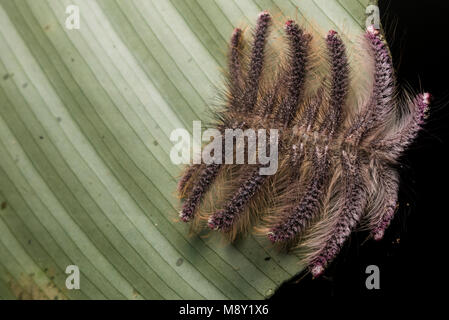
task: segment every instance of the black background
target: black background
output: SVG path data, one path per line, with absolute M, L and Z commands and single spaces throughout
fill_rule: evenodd
M 379 2 L 381 20 L 391 49 L 399 83 L 410 87 L 417 91 L 426 91 L 431 93 L 433 97 L 429 118 L 419 137 L 402 158 L 401 180 L 398 211 L 383 240 L 379 242 L 367 240 L 368 234 L 362 232 L 354 234 L 324 275 L 317 279 L 312 279 L 310 274 L 301 273 L 294 279 L 281 286 L 272 298 L 273 303 L 301 297 L 355 295 L 359 296 L 390 295 L 398 298 L 406 296 L 425 297 L 436 293 L 438 288 L 445 290 L 447 248 L 445 239 L 449 231 L 446 224 L 448 211 L 446 202 L 449 195 L 447 186 L 449 109 L 447 105 L 449 101 L 449 51 L 447 47 L 449 40 L 449 1 L 405 1 L 391 0 Z M 366 277 L 365 268 L 372 264 L 380 268 L 380 290 L 367 290 L 365 284 Z

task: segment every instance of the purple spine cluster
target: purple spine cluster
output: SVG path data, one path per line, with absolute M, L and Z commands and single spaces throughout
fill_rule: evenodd
M 240 214 L 249 200 L 254 196 L 267 177 L 259 174 L 259 168 L 257 167 L 252 173 L 249 179 L 247 179 L 234 195 L 230 201 L 227 204 L 224 209 L 218 211 L 211 216 L 208 223 L 210 228 L 219 230 L 228 231 L 237 220 Z
M 230 44 L 229 63 L 230 75 L 233 86 L 238 86 L 241 79 L 241 67 L 239 47 L 242 35 L 242 29 L 236 28 L 231 38 Z
M 392 99 L 394 92 L 394 71 L 389 51 L 385 42 L 380 36 L 379 32 L 375 31 L 373 28 L 369 28 L 366 34 L 374 53 L 375 65 L 374 88 L 375 106 L 374 106 L 371 118 L 367 122 L 367 130 L 384 120 L 384 117 L 392 107 Z
M 283 124 L 288 124 L 294 118 L 303 88 L 304 84 L 306 69 L 308 45 L 310 41 L 310 35 L 304 34 L 297 24 L 290 20 L 285 23 L 285 29 L 289 43 L 289 59 L 290 63 L 286 78 L 287 94 L 278 114 Z
M 431 98 L 430 93 L 423 93 L 416 96 L 411 103 L 411 115 L 409 116 L 409 120 L 404 127 L 392 136 L 378 142 L 373 146 L 377 149 L 381 149 L 397 156 L 401 154 L 403 150 L 413 142 L 421 128 L 427 113 Z
M 348 132 L 347 136 L 354 136 L 356 144 L 360 140 L 369 135 L 370 132 L 385 120 L 394 105 L 393 101 L 395 84 L 394 71 L 389 51 L 386 44 L 380 35 L 379 31 L 370 26 L 365 34 L 374 56 L 374 80 L 372 96 L 364 111 Z
M 383 171 L 382 178 L 385 189 L 386 198 L 384 212 L 381 220 L 379 224 L 374 227 L 372 231 L 373 238 L 376 240 L 380 240 L 383 238 L 385 231 L 389 225 L 394 216 L 396 209 L 398 193 L 399 186 L 399 182 L 395 172 L 390 172 L 392 171 L 386 168 L 381 171 Z
M 330 99 L 329 103 L 330 111 L 330 130 L 329 135 L 334 137 L 334 134 L 341 124 L 342 113 L 342 109 L 345 102 L 348 91 L 349 77 L 349 67 L 344 44 L 339 36 L 335 31 L 331 30 L 328 34 L 326 40 L 327 47 L 329 54 L 331 69 L 331 77 L 332 81 L 330 91 Z
M 323 193 L 323 188 L 328 179 L 328 173 L 330 169 L 330 163 L 326 154 L 320 156 L 316 153 L 314 156 L 314 162 L 316 169 L 304 195 L 296 206 L 289 213 L 286 218 L 277 225 L 273 227 L 268 235 L 269 239 L 273 242 L 278 242 L 292 240 L 307 226 L 310 221 L 319 211 L 320 200 Z
M 195 165 L 191 165 L 186 171 L 178 183 L 178 184 L 177 188 L 178 192 L 182 192 L 184 189 L 187 183 L 191 178 L 196 171 L 198 170 L 199 166 L 198 164 L 193 164 Z
M 233 33 L 230 42 L 228 57 L 229 79 L 228 78 L 229 91 L 228 100 L 229 110 L 242 110 L 243 106 L 242 99 L 243 93 L 242 89 L 244 85 L 244 83 L 241 66 L 241 50 L 242 29 L 236 28 Z
M 202 171 L 196 184 L 188 198 L 183 204 L 183 207 L 179 217 L 186 222 L 191 220 L 195 213 L 197 207 L 201 201 L 202 197 L 207 191 L 212 182 L 214 181 L 218 173 L 221 166 L 218 164 L 210 164 Z
M 265 46 L 267 36 L 267 32 L 271 22 L 271 17 L 268 12 L 264 11 L 259 16 L 256 26 L 250 64 L 248 74 L 248 79 L 246 85 L 246 89 L 244 101 L 246 106 L 247 111 L 252 111 L 257 100 L 257 96 L 261 74 L 263 69 Z
M 332 233 L 331 237 L 326 243 L 324 247 L 319 254 L 310 265 L 311 271 L 314 277 L 319 276 L 324 270 L 328 263 L 334 259 L 341 249 L 344 243 L 359 222 L 367 199 L 361 186 L 363 185 L 358 172 L 357 164 L 354 164 L 348 157 L 346 153 L 343 153 L 342 159 L 343 171 L 346 193 L 344 205 L 339 216 L 339 219 Z
M 398 133 L 399 143 L 405 149 L 416 137 L 418 133 L 421 128 L 425 118 L 426 118 L 428 109 L 430 102 L 431 97 L 429 93 L 418 94 L 414 101 L 413 115 L 410 121 L 406 127 Z

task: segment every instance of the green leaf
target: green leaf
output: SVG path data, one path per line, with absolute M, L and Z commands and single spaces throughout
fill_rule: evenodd
M 271 295 L 280 284 L 301 270 L 298 256 L 276 253 L 265 240 L 250 237 L 233 245 L 224 245 L 218 237 L 205 238 L 188 235 L 188 226 L 177 221 L 179 202 L 174 195 L 180 168 L 170 161 L 170 131 L 183 127 L 191 131 L 193 120 L 204 119 L 221 80 L 220 69 L 225 67 L 226 44 L 234 27 L 254 23 L 259 12 L 266 9 L 298 20 L 324 32 L 332 28 L 340 31 L 351 41 L 364 29 L 367 0 L 132 0 L 0 0 L 0 298 L 70 299 L 260 299 Z M 80 30 L 65 28 L 66 7 L 72 4 L 79 6 L 81 19 Z M 75 264 L 80 270 L 80 290 L 67 290 L 65 268 Z

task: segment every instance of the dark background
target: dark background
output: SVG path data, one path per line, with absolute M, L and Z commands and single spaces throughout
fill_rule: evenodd
M 419 137 L 402 158 L 401 181 L 399 196 L 399 208 L 382 241 L 367 240 L 368 233 L 360 232 L 353 235 L 323 276 L 313 280 L 310 274 L 301 273 L 294 279 L 282 285 L 271 299 L 278 302 L 301 297 L 354 295 L 361 296 L 379 296 L 390 295 L 398 298 L 406 296 L 424 297 L 434 294 L 438 288 L 445 290 L 447 248 L 445 239 L 449 231 L 446 224 L 448 211 L 446 203 L 449 196 L 447 185 L 449 110 L 447 105 L 449 101 L 449 51 L 447 47 L 449 40 L 449 2 L 438 0 L 414 1 L 382 0 L 379 3 L 382 25 L 391 49 L 399 83 L 410 87 L 417 91 L 426 91 L 432 93 L 433 99 L 428 120 Z M 367 290 L 365 284 L 366 277 L 365 268 L 372 264 L 380 268 L 380 290 Z

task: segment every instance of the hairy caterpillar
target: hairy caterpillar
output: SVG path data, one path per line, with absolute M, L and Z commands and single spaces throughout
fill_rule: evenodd
M 272 21 L 270 14 L 264 11 L 259 16 L 250 45 L 244 40 L 242 29 L 235 29 L 230 41 L 224 108 L 216 113 L 216 128 L 221 131 L 227 128 L 277 128 L 279 132 L 279 169 L 273 176 L 260 175 L 258 164 L 203 164 L 190 166 L 179 181 L 178 192 L 184 200 L 180 216 L 183 221 L 191 221 L 194 231 L 207 227 L 220 232 L 231 241 L 241 234 L 252 232 L 266 236 L 275 244 L 283 248 L 302 250 L 304 260 L 314 276 L 319 276 L 339 252 L 345 241 L 355 229 L 369 229 L 374 239 L 381 239 L 395 213 L 399 179 L 394 167 L 398 158 L 419 132 L 427 113 L 430 97 L 427 92 L 411 97 L 401 97 L 398 93 L 389 49 L 380 32 L 373 27 L 368 28 L 359 46 L 368 61 L 365 69 L 351 69 L 346 46 L 337 32 L 330 30 L 323 42 L 325 48 L 313 47 L 313 37 L 291 19 L 284 24 L 283 53 L 277 52 L 277 63 L 267 63 L 269 54 L 267 47 Z M 365 87 L 356 84 L 352 77 L 355 73 L 370 73 L 371 79 Z

